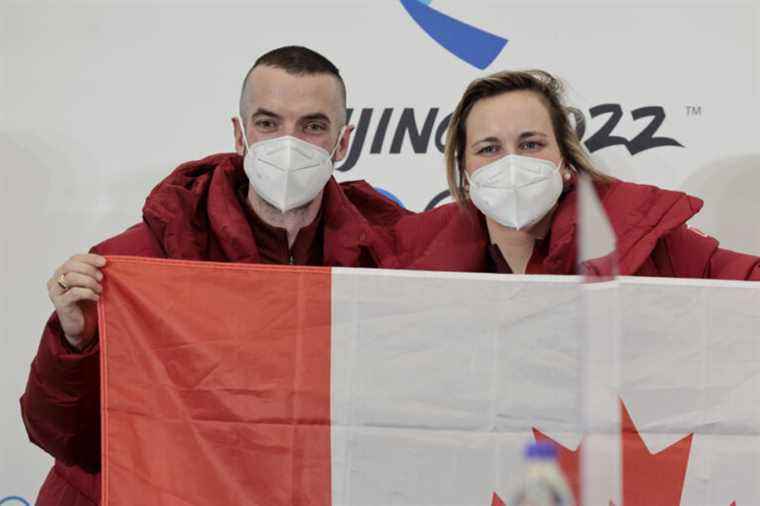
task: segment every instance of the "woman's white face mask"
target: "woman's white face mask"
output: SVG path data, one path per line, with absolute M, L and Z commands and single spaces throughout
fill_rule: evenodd
M 244 142 L 247 148 L 244 160 L 245 171 L 256 193 L 267 202 L 283 213 L 306 204 L 315 198 L 328 182 L 333 172 L 333 156 L 338 147 L 346 127 L 341 128 L 336 143 L 331 153 L 320 147 L 292 136 L 283 136 L 258 142 L 248 146 L 246 134 L 241 120 Z
M 548 214 L 558 201 L 563 189 L 563 182 L 559 167 L 549 160 L 510 154 L 479 168 L 471 174 L 465 174 L 469 184 L 469 195 L 476 207 L 488 217 L 506 227 L 520 230 L 535 224 Z

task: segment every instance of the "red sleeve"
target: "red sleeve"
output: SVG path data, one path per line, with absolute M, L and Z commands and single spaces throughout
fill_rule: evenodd
M 755 257 L 750 255 L 739 253 L 724 249 L 717 249 L 711 257 L 710 264 L 707 277 L 714 279 L 735 279 L 753 281 L 760 281 L 760 257 Z
M 676 229 L 661 239 L 657 249 L 661 254 L 655 254 L 660 272 L 670 272 L 677 277 L 688 277 L 733 280 L 743 280 L 760 281 L 760 257 L 740 253 L 720 248 L 717 240 L 685 225 Z
M 67 465 L 76 465 L 91 473 L 100 469 L 100 441 L 99 348 L 96 337 L 91 346 L 80 352 L 68 346 L 57 316 L 54 312 L 44 329 L 38 351 L 32 363 L 25 391 L 20 400 L 22 417 L 30 440 Z M 144 224 L 139 224 L 121 234 L 94 247 L 91 251 L 101 255 L 120 254 L 154 257 L 165 256 L 160 246 Z
M 49 320 L 44 330 L 37 354 L 32 363 L 26 389 L 20 401 L 22 415 L 30 440 L 61 461 L 69 465 L 76 465 L 93 472 L 99 469 L 100 452 L 99 383 L 99 349 L 97 342 L 90 348 L 82 352 L 71 349 L 65 339 L 55 312 Z

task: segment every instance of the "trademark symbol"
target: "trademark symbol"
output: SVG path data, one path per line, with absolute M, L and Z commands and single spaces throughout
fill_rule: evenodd
M 702 112 L 702 107 L 700 106 L 687 105 L 686 108 L 686 115 L 689 116 L 701 116 Z

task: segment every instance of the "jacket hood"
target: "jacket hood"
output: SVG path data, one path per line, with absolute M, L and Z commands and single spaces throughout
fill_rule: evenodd
M 698 212 L 703 204 L 701 200 L 681 192 L 666 190 L 653 186 L 616 181 L 608 184 L 596 184 L 595 188 L 616 236 L 618 266 L 620 275 L 632 275 L 636 273 L 655 248 L 659 239 L 682 225 Z M 548 256 L 544 264 L 548 272 L 567 274 L 576 272 L 577 257 L 578 214 L 577 203 L 579 199 L 575 185 L 564 199 L 553 222 Z

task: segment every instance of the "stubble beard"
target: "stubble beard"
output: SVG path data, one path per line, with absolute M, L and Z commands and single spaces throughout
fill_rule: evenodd
M 270 226 L 286 229 L 291 244 L 299 230 L 311 224 L 318 214 L 324 190 L 320 191 L 318 195 L 310 201 L 302 205 L 287 211 L 283 212 L 268 202 L 256 193 L 252 186 L 249 185 L 248 195 L 248 199 L 254 212 L 261 219 Z

